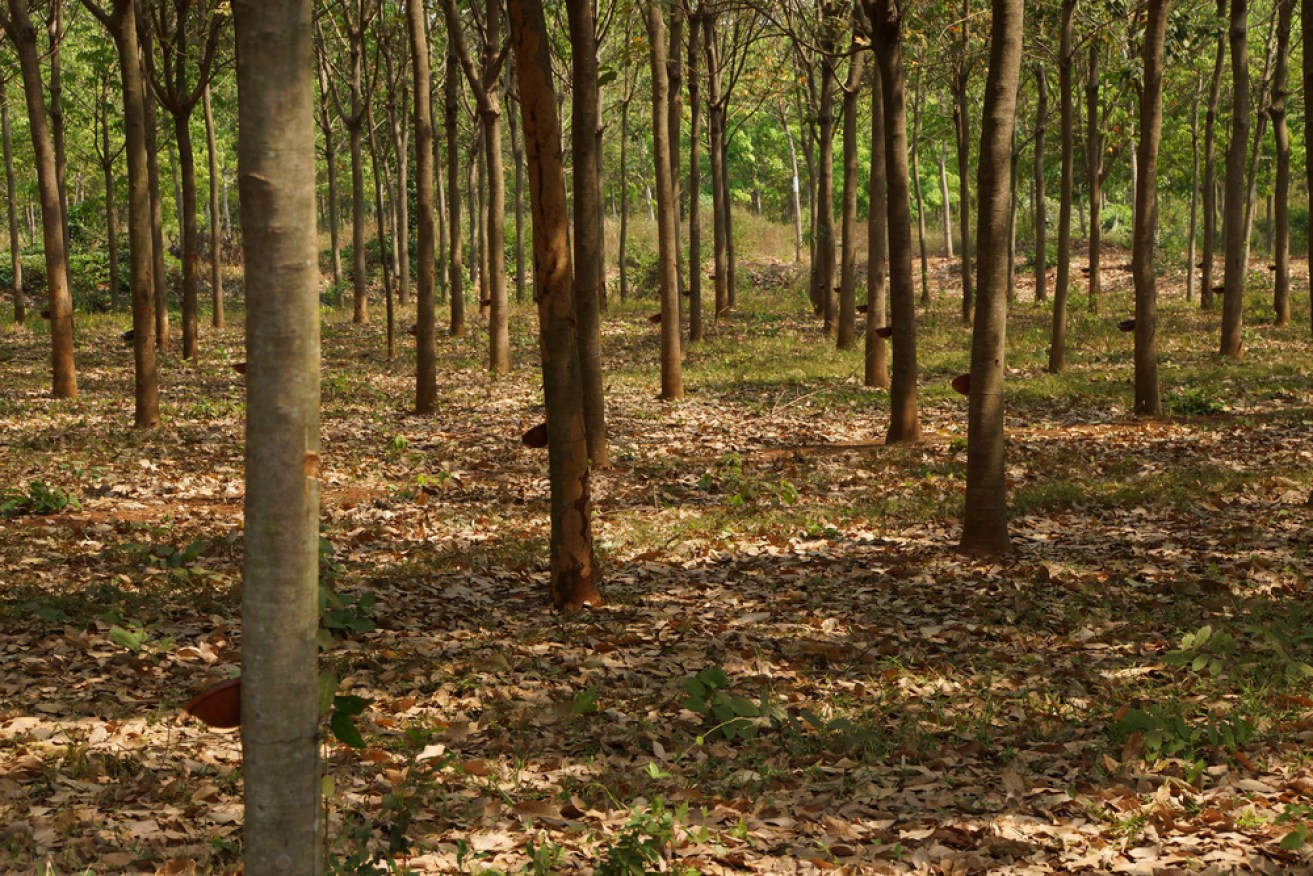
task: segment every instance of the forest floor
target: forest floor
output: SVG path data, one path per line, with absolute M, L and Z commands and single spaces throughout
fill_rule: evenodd
M 1007 394 L 1013 557 L 992 563 L 957 553 L 965 467 L 966 402 L 948 387 L 970 358 L 949 263 L 934 263 L 934 305 L 920 317 L 922 444 L 885 447 L 888 393 L 861 387 L 862 352 L 836 352 L 821 335 L 789 267 L 743 264 L 739 310 L 687 353 L 685 401 L 658 402 L 652 302 L 613 303 L 604 325 L 613 468 L 595 473 L 596 533 L 608 606 L 568 617 L 551 613 L 546 586 L 546 456 L 518 441 L 542 416 L 532 306 L 515 307 L 515 372 L 494 381 L 484 371 L 486 335 L 440 339 L 441 411 L 412 416 L 413 356 L 400 318 L 400 357 L 387 361 L 380 327 L 327 311 L 323 331 L 323 525 L 326 577 L 346 601 L 337 623 L 361 622 L 324 654 L 344 690 L 370 700 L 358 723 L 364 748 L 326 742 L 328 854 L 332 872 L 865 873 L 1313 873 L 1313 567 L 1310 560 L 1313 394 L 1307 310 L 1287 329 L 1272 326 L 1268 274 L 1257 264 L 1244 362 L 1217 358 L 1217 313 L 1202 314 L 1167 282 L 1160 332 L 1165 418 L 1132 418 L 1131 338 L 1114 328 L 1130 311 L 1129 279 L 1110 257 L 1100 314 L 1073 300 L 1067 373 L 1044 374 L 1050 308 L 1026 300 L 1011 308 Z M 0 872 L 234 872 L 240 862 L 241 764 L 237 734 L 207 729 L 179 709 L 196 691 L 239 668 L 243 397 L 241 326 L 203 330 L 199 363 L 163 356 L 163 429 L 147 434 L 131 430 L 131 351 L 117 340 L 127 317 L 113 314 L 78 323 L 80 400 L 51 400 L 43 322 L 0 328 L 0 485 L 10 509 L 0 525 Z

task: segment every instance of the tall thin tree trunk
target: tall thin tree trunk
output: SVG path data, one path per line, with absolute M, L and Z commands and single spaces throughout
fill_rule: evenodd
M 513 111 L 508 114 L 508 125 L 510 133 L 512 159 L 514 167 L 515 255 L 515 298 L 518 303 L 522 303 L 526 300 L 527 280 L 525 269 L 525 248 L 524 151 L 519 134 L 518 113 Z
M 222 278 L 222 240 L 220 232 L 219 203 L 219 168 L 217 154 L 216 135 L 210 96 L 210 88 L 207 82 L 203 94 L 203 107 L 207 140 L 207 150 L 209 166 L 209 212 L 210 234 L 210 281 L 212 300 L 212 325 L 216 328 L 222 327 L 225 321 Z
M 943 222 L 945 246 L 945 257 L 951 260 L 954 256 L 952 218 L 950 198 L 950 190 L 946 167 L 946 154 L 944 149 L 941 145 L 939 156 L 939 163 Z
M 85 4 L 102 23 L 114 40 L 118 55 L 124 112 L 125 155 L 128 183 L 128 229 L 132 308 L 134 370 L 134 427 L 155 429 L 160 423 L 156 345 L 153 330 L 154 289 L 152 277 L 154 257 L 152 206 L 149 182 L 146 97 L 147 87 L 143 73 L 136 16 L 136 4 L 131 0 L 114 0 L 112 11 L 107 13 L 91 3 Z
M 162 352 L 168 349 L 170 338 L 168 302 L 168 285 L 164 259 L 165 249 L 163 233 L 163 213 L 158 164 L 158 108 L 150 88 L 143 84 L 145 95 L 145 114 L 148 186 L 151 203 L 152 269 L 154 303 L 154 318 L 157 349 Z
M 1035 299 L 1038 302 L 1047 300 L 1047 227 L 1045 184 L 1045 140 L 1047 128 L 1047 83 L 1043 64 L 1035 64 L 1035 76 L 1037 93 L 1034 171 Z
M 821 311 L 824 333 L 830 337 L 835 336 L 837 319 L 834 280 L 835 258 L 834 201 L 833 188 L 834 93 L 838 81 L 835 66 L 834 23 L 823 24 L 825 31 L 820 39 L 821 59 L 821 83 L 818 107 L 818 163 L 815 260 L 816 284 L 821 300 Z
M 886 436 L 886 443 L 915 442 L 921 438 L 918 408 L 915 291 L 913 278 L 904 75 L 900 8 L 891 0 L 867 0 L 867 13 L 873 27 L 872 43 L 880 70 L 884 114 L 890 304 L 893 354 L 890 399 L 890 420 Z
M 73 353 L 73 317 L 63 233 L 62 211 L 55 156 L 46 111 L 35 34 L 30 21 L 26 0 L 8 0 L 9 13 L 4 22 L 10 41 L 19 57 L 38 180 L 42 217 L 42 228 L 50 315 L 52 391 L 55 398 L 76 398 L 78 394 L 77 379 Z
M 334 302 L 337 307 L 342 305 L 342 280 L 341 249 L 339 227 L 337 179 L 337 145 L 333 133 L 331 119 L 328 106 L 328 85 L 326 64 L 322 62 L 317 65 L 321 97 L 321 126 L 324 137 L 324 151 L 328 186 L 327 221 L 330 233 L 330 242 L 333 276 Z
M 1086 92 L 1087 102 L 1087 148 L 1089 203 L 1088 305 L 1091 312 L 1098 312 L 1101 289 L 1101 228 L 1102 138 L 1100 128 L 1099 89 L 1099 44 L 1093 41 L 1090 46 Z
M 669 48 L 667 54 L 668 102 L 671 171 L 672 177 L 672 198 L 674 205 L 675 240 L 680 241 L 682 191 L 680 172 L 683 76 L 683 32 L 686 15 L 684 0 L 666 0 L 670 11 L 670 21 L 668 30 Z M 682 246 L 676 246 L 676 280 L 679 308 L 682 318 L 685 289 L 685 271 Z
M 968 103 L 968 91 L 970 80 L 968 61 L 970 10 L 969 0 L 962 0 L 963 9 L 960 30 L 961 37 L 957 65 L 951 80 L 959 178 L 959 224 L 961 236 L 961 274 L 962 286 L 961 315 L 963 322 L 970 323 L 972 318 L 974 278 L 972 264 L 970 187 L 969 183 L 970 135 L 970 111 Z
M 1221 82 L 1226 54 L 1227 36 L 1224 28 L 1219 28 L 1216 50 L 1205 117 L 1203 190 L 1202 194 L 1204 227 L 1203 238 L 1202 270 L 1200 288 L 1200 305 L 1203 310 L 1212 310 L 1215 290 L 1214 277 L 1214 256 L 1217 238 L 1216 128 L 1221 96 Z M 1219 18 L 1223 16 L 1226 0 L 1217 0 Z
M 1303 94 L 1308 95 L 1313 94 L 1313 53 L 1308 47 L 1313 46 L 1313 0 L 1301 0 L 1300 14 L 1302 43 L 1304 47 L 1302 67 L 1303 87 Z M 1313 191 L 1313 149 L 1305 148 L 1305 179 L 1307 188 Z M 1313 143 L 1313 112 L 1308 112 L 1306 107 L 1304 114 L 1304 139 L 1306 144 Z M 1309 223 L 1307 249 L 1313 259 L 1313 223 Z M 1310 294 L 1310 328 L 1313 328 L 1313 294 Z
M 1245 279 L 1247 181 L 1245 177 L 1245 148 L 1248 142 L 1250 103 L 1247 34 L 1248 0 L 1230 0 L 1230 23 L 1229 32 L 1232 75 L 1232 110 L 1231 141 L 1227 149 L 1224 215 L 1224 282 L 1220 353 L 1232 359 L 1238 359 L 1242 356 L 1243 306 Z
M 918 70 L 915 86 L 915 94 L 913 102 L 913 126 L 911 146 L 912 182 L 917 209 L 918 243 L 920 266 L 921 293 L 920 299 L 922 307 L 930 307 L 931 297 L 929 282 L 928 255 L 926 244 L 926 224 L 919 158 L 922 93 L 920 85 L 920 71 Z M 875 139 L 873 134 L 872 159 L 874 168 Z M 878 76 L 878 71 L 873 73 L 873 82 Z
M 429 46 L 423 0 L 407 0 L 406 11 L 410 48 L 414 97 L 415 165 L 417 252 L 416 392 L 415 413 L 420 414 L 433 413 L 437 403 L 435 335 L 436 312 L 435 250 L 436 246 L 434 191 L 435 162 Z M 404 190 L 406 183 L 403 175 L 399 186 Z
M 713 207 L 713 275 L 715 320 L 728 318 L 730 307 L 728 280 L 727 231 L 726 213 L 724 152 L 721 145 L 724 129 L 719 120 L 724 110 L 721 102 L 721 84 L 714 14 L 702 18 L 707 66 L 709 150 Z
M 398 268 L 397 301 L 403 306 L 409 304 L 410 273 L 408 179 L 408 132 L 405 122 L 408 90 L 403 85 L 399 90 L 395 108 L 389 103 L 389 113 L 393 135 L 393 149 L 395 157 L 396 175 L 395 185 L 391 190 L 396 192 L 393 202 L 394 214 L 394 252 Z
M 395 243 L 389 248 L 386 230 L 387 209 L 384 198 L 385 182 L 384 159 L 378 147 L 372 101 L 366 113 L 366 122 L 371 160 L 375 205 L 375 222 L 384 294 L 386 325 L 386 348 L 388 361 L 395 359 L 395 323 L 394 319 L 392 273 L 388 263 L 390 256 L 395 256 Z
M 886 339 L 876 331 L 887 325 L 888 200 L 887 195 L 885 142 L 885 116 L 880 65 L 874 62 L 871 66 L 871 114 L 868 222 L 867 317 L 865 332 L 864 386 L 888 388 L 890 384 Z
M 661 312 L 661 398 L 667 401 L 683 397 L 680 327 L 678 321 L 679 308 L 675 253 L 678 243 L 673 216 L 675 208 L 670 156 L 669 107 L 667 68 L 665 53 L 666 34 L 661 0 L 651 0 L 645 11 L 650 47 L 653 112 L 653 134 L 655 174 L 657 179 L 659 265 Z
M 1006 347 L 1007 240 L 1011 195 L 1011 157 L 1023 34 L 1024 0 L 994 0 L 990 44 L 990 60 L 985 89 L 978 176 L 979 208 L 979 296 L 972 333 L 971 376 L 968 409 L 967 481 L 961 547 L 968 552 L 994 555 L 1010 553 L 1011 547 L 1008 535 L 1004 459 L 1004 366 Z
M 197 264 L 198 259 L 194 152 L 191 139 L 188 113 L 174 115 L 181 193 L 182 197 L 179 206 L 179 216 L 182 256 L 183 359 L 194 361 L 198 357 Z
M 66 270 L 68 272 L 68 255 L 71 251 L 71 242 L 68 218 L 66 142 L 63 101 L 61 49 L 65 34 L 62 0 L 56 0 L 51 6 L 47 20 L 47 31 L 49 39 L 48 63 L 50 68 L 48 113 L 55 158 L 55 169 L 61 209 L 61 230 Z
M 600 300 L 604 283 L 604 240 L 601 233 L 602 201 L 599 168 L 602 158 L 595 133 L 601 126 L 599 77 L 593 0 L 568 0 L 567 6 L 572 48 L 572 86 L 574 135 L 572 139 L 574 212 L 574 280 L 573 291 L 588 454 L 594 465 L 601 468 L 609 467 L 609 447 L 607 439 L 600 331 Z
M 242 734 L 246 802 L 243 858 L 250 875 L 318 876 L 323 853 L 317 644 L 320 444 L 319 439 L 319 333 L 312 63 L 312 4 L 307 0 L 267 2 L 240 0 L 234 4 L 238 58 L 240 203 L 247 273 L 248 414 L 246 428 L 245 560 L 243 581 Z
M 554 606 L 570 610 L 602 604 L 593 552 L 590 485 L 582 384 L 574 325 L 575 320 L 563 159 L 551 80 L 552 70 L 545 19 L 540 0 L 509 0 L 509 18 L 515 49 L 530 178 L 535 268 L 535 297 L 538 303 L 544 393 L 548 409 L 549 478 L 551 490 L 551 588 Z
M 1202 79 L 1200 79 L 1194 100 L 1191 105 L 1191 143 L 1192 165 L 1187 250 L 1186 302 L 1193 302 L 1196 284 L 1197 271 L 1196 271 L 1199 187 L 1200 178 L 1199 103 L 1202 96 Z
M 6 179 L 6 197 L 8 212 L 9 246 L 11 266 L 14 322 L 23 323 L 26 318 L 25 296 L 21 256 L 22 249 L 18 219 L 17 195 L 13 160 L 12 141 L 9 117 L 8 90 L 6 84 L 0 84 L 0 135 L 3 139 L 3 144 Z
M 628 257 L 629 199 L 630 186 L 628 168 L 629 111 L 631 94 L 626 86 L 626 96 L 621 105 L 620 159 L 620 223 L 618 249 L 620 298 L 622 302 L 628 300 Z
M 1159 384 L 1156 341 L 1157 319 L 1157 288 L 1153 262 L 1157 221 L 1157 176 L 1159 143 L 1161 138 L 1164 46 L 1169 0 L 1149 0 L 1146 27 L 1143 40 L 1143 83 L 1140 99 L 1139 118 L 1140 140 L 1138 146 L 1136 205 L 1133 239 L 1132 267 L 1135 289 L 1135 335 L 1134 342 L 1135 380 L 1135 411 L 1138 415 L 1160 416 L 1162 412 Z
M 119 250 L 117 234 L 118 228 L 117 208 L 115 194 L 114 154 L 110 144 L 109 124 L 106 111 L 105 117 L 99 117 L 96 126 L 100 128 L 100 152 L 105 191 L 106 238 L 109 266 L 109 281 L 112 309 L 117 312 L 121 307 Z M 106 86 L 103 96 L 108 97 L 108 89 Z
M 450 302 L 450 335 L 456 337 L 464 336 L 465 330 L 464 299 L 460 195 L 460 152 L 458 139 L 459 95 L 461 76 L 459 61 L 449 41 L 446 63 L 444 97 L 447 152 L 448 236 L 450 246 L 447 265 Z
M 857 205 L 857 110 L 864 54 L 854 54 L 851 59 L 843 96 L 843 187 L 841 213 L 842 242 L 840 264 L 840 287 L 837 335 L 837 348 L 848 349 L 856 345 L 855 316 Z
M 701 342 L 704 338 L 702 311 L 701 197 L 701 167 L 700 142 L 702 126 L 700 95 L 701 89 L 699 63 L 702 30 L 701 17 L 693 16 L 689 23 L 688 69 L 687 77 L 690 118 L 689 169 L 689 259 L 688 277 L 689 299 L 689 343 Z M 797 243 L 795 247 L 795 262 L 800 255 L 801 235 L 799 223 Z M 795 211 L 797 206 L 796 156 L 793 164 L 794 172 Z M 793 156 L 792 138 L 789 134 L 790 151 Z
M 1275 266 L 1274 308 L 1277 326 L 1287 325 L 1291 319 L 1289 247 L 1290 146 L 1286 115 L 1289 46 L 1294 4 L 1294 0 L 1278 0 L 1278 31 L 1272 99 L 1269 109 L 1274 134 L 1276 157 L 1276 174 L 1274 198 L 1269 203 L 1274 205 L 1273 250 Z

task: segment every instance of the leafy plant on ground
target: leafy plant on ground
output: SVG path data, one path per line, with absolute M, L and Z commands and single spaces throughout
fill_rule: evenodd
M 1196 720 L 1187 719 L 1178 706 L 1164 705 L 1127 709 L 1114 726 L 1114 736 L 1126 742 L 1137 733 L 1142 742 L 1144 759 L 1151 763 L 1167 758 L 1178 758 L 1188 761 L 1197 761 L 1203 748 L 1239 750 L 1254 737 L 1255 726 L 1243 717 L 1223 715 L 1210 711 Z
M 1236 655 L 1236 640 L 1230 633 L 1224 630 L 1216 630 L 1210 625 L 1205 625 L 1197 630 L 1186 634 L 1182 637 L 1180 648 L 1169 652 L 1162 659 L 1170 665 L 1186 668 L 1197 674 L 1204 675 L 1219 676 L 1226 672 Z
M 650 874 L 672 872 L 691 875 L 696 869 L 663 866 L 663 861 L 674 849 L 677 826 L 686 820 L 688 808 L 686 802 L 673 809 L 667 807 L 662 797 L 656 796 L 647 809 L 634 811 L 615 839 L 602 848 L 605 856 L 594 872 L 598 876 L 646 876 Z
M 763 716 L 760 707 L 747 699 L 732 692 L 730 679 L 721 666 L 711 666 L 684 680 L 683 685 L 685 693 L 684 707 L 703 716 L 706 723 L 712 725 L 706 734 L 707 738 L 722 737 L 729 740 L 751 738 L 757 734 L 757 726 L 754 720 Z
M 68 509 L 80 509 L 80 503 L 77 498 L 58 487 L 47 484 L 44 480 L 36 479 L 30 481 L 26 492 L 19 488 L 0 486 L 0 517 L 10 518 L 21 514 L 46 515 L 56 514 Z

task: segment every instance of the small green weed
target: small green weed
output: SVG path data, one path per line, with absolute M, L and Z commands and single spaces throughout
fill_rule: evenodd
M 58 487 L 47 484 L 44 480 L 36 479 L 29 482 L 27 491 L 7 486 L 0 487 L 0 517 L 10 518 L 22 514 L 45 515 L 57 514 L 68 509 L 76 510 L 81 507 L 77 498 Z
M 762 711 L 758 705 L 730 691 L 731 683 L 724 669 L 713 665 L 684 680 L 683 685 L 686 695 L 684 707 L 703 716 L 707 722 L 714 725 L 705 736 L 709 738 L 722 737 L 729 740 L 751 738 L 756 735 L 757 727 L 753 720 L 762 716 Z

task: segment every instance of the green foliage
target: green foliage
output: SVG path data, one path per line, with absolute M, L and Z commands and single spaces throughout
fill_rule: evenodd
M 1193 761 L 1197 759 L 1201 748 L 1237 750 L 1253 739 L 1255 726 L 1244 718 L 1221 715 L 1211 711 L 1197 720 L 1190 721 L 1175 707 L 1163 705 L 1128 710 L 1114 727 L 1114 736 L 1124 739 L 1135 733 L 1142 734 L 1145 759 L 1151 763 L 1164 758 L 1180 758 Z
M 372 631 L 377 628 L 373 616 L 376 595 L 371 591 L 362 592 L 354 600 L 346 598 L 336 591 L 332 585 L 344 570 L 335 558 L 335 551 L 330 541 L 321 536 L 319 541 L 320 571 L 319 599 L 320 627 L 319 635 L 321 647 L 331 647 L 335 635 L 348 636 Z
M 678 824 L 686 820 L 688 808 L 686 802 L 673 809 L 667 807 L 662 797 L 656 796 L 646 810 L 633 811 L 629 820 L 612 842 L 604 846 L 605 857 L 595 870 L 596 876 L 646 876 L 650 874 L 671 872 L 690 874 L 697 871 L 678 867 L 671 869 L 661 864 L 673 849 Z
M 1178 415 L 1214 415 L 1224 413 L 1227 409 L 1225 405 L 1215 399 L 1204 390 L 1199 388 L 1189 388 L 1178 391 L 1167 399 L 1166 406 L 1169 412 Z
M 712 469 L 706 472 L 699 478 L 698 485 L 703 491 L 729 494 L 731 507 L 737 508 L 754 506 L 764 501 L 775 508 L 796 504 L 799 499 L 799 493 L 795 485 L 787 480 L 771 481 L 759 478 L 745 472 L 742 457 L 736 453 L 729 453 L 718 460 Z
M 77 498 L 58 487 L 47 484 L 43 479 L 30 480 L 26 493 L 19 488 L 0 486 L 0 517 L 9 518 L 23 514 L 44 515 L 56 514 L 69 509 L 80 509 L 80 503 Z
M 757 724 L 752 720 L 762 717 L 762 709 L 749 700 L 732 692 L 730 679 L 721 666 L 712 666 L 702 670 L 695 675 L 685 679 L 683 683 L 685 694 L 684 707 L 703 716 L 705 722 L 714 726 L 706 733 L 707 738 L 723 737 L 728 740 L 753 738 L 757 732 Z
M 1293 851 L 1298 850 L 1313 840 L 1313 806 L 1298 804 L 1286 804 L 1281 815 L 1276 819 L 1277 823 L 1294 823 L 1293 829 L 1284 836 L 1280 842 L 1280 848 Z
M 1197 674 L 1204 675 L 1219 676 L 1225 673 L 1235 657 L 1236 651 L 1236 641 L 1231 634 L 1223 630 L 1214 630 L 1211 625 L 1206 625 L 1182 637 L 1179 649 L 1174 650 L 1165 655 L 1164 662 L 1174 666 L 1186 668 Z

